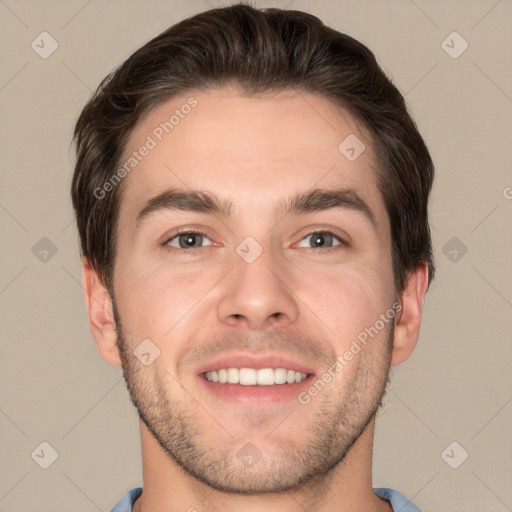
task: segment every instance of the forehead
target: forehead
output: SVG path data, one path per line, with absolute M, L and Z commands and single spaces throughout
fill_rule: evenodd
M 194 91 L 174 97 L 158 105 L 135 126 L 122 159 L 121 165 L 131 159 L 135 165 L 124 180 L 120 214 L 129 214 L 131 221 L 150 198 L 169 188 L 209 190 L 236 200 L 234 215 L 241 212 L 238 208 L 257 211 L 267 204 L 269 211 L 284 196 L 315 188 L 338 188 L 342 186 L 356 190 L 373 208 L 377 219 L 385 213 L 377 186 L 376 161 L 371 137 L 360 123 L 345 110 L 323 97 L 297 90 L 287 90 L 272 94 L 245 96 L 235 89 L 223 88 L 204 91 Z

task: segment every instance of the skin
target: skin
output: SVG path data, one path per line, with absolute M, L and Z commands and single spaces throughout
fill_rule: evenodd
M 139 148 L 155 128 L 193 95 L 199 104 L 124 178 L 119 218 L 114 284 L 115 303 L 86 259 L 82 258 L 83 280 L 91 330 L 101 357 L 111 365 L 122 366 L 131 397 L 139 412 L 145 490 L 133 506 L 136 512 L 204 510 L 215 511 L 391 511 L 390 504 L 373 493 L 371 476 L 375 413 L 384 392 L 390 368 L 408 359 L 418 340 L 423 303 L 427 287 L 427 264 L 409 272 L 406 289 L 399 293 L 394 289 L 389 221 L 377 183 L 377 163 L 369 134 L 345 111 L 320 96 L 289 90 L 272 95 L 244 96 L 234 87 L 175 96 L 155 108 L 134 127 L 125 155 Z M 347 350 L 359 333 L 376 322 L 398 300 L 403 308 L 307 405 L 294 399 L 275 405 L 244 405 L 227 402 L 210 393 L 197 377 L 197 367 L 234 348 L 252 354 L 283 354 L 306 363 L 319 377 Z M 361 212 L 335 209 L 274 218 L 271 211 L 280 199 L 315 188 L 333 189 L 341 186 L 354 188 L 370 207 L 376 219 L 376 230 Z M 206 190 L 231 199 L 236 212 L 230 219 L 194 212 L 164 210 L 152 213 L 136 228 L 136 216 L 150 198 L 171 187 Z M 179 237 L 164 245 L 178 227 L 192 227 L 206 233 L 187 254 L 180 248 Z M 367 146 L 364 152 L 352 162 L 339 152 L 338 144 L 353 133 Z M 236 253 L 236 247 L 249 235 L 264 249 L 261 255 L 250 265 Z M 146 367 L 132 353 L 143 339 L 149 339 L 160 349 L 160 356 Z M 337 230 L 349 246 L 327 237 L 317 250 L 311 233 L 321 229 Z M 250 442 L 262 457 L 249 468 L 237 455 Z

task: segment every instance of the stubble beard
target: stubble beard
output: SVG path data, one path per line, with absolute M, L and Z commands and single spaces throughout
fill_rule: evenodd
M 166 389 L 166 379 L 157 373 L 149 374 L 133 353 L 134 342 L 126 339 L 116 305 L 113 301 L 118 337 L 117 341 L 121 357 L 124 377 L 132 401 L 141 419 L 166 454 L 188 474 L 208 486 L 226 493 L 247 495 L 284 492 L 325 480 L 335 467 L 341 464 L 349 451 L 379 410 L 390 379 L 391 355 L 394 336 L 394 321 L 387 325 L 384 341 L 381 337 L 371 342 L 385 344 L 371 363 L 366 360 L 350 378 L 341 396 L 335 379 L 344 379 L 343 371 L 307 405 L 296 404 L 295 409 L 284 421 L 300 421 L 302 407 L 316 406 L 315 421 L 302 428 L 298 428 L 300 440 L 280 437 L 278 428 L 266 439 L 269 430 L 248 433 L 248 437 L 262 439 L 250 443 L 252 450 L 259 452 L 259 460 L 253 465 L 245 465 L 237 454 L 247 445 L 247 439 L 233 439 L 219 426 L 221 436 L 225 433 L 225 444 L 208 445 L 204 438 L 205 423 L 199 414 L 208 414 L 200 407 L 187 407 L 185 403 L 186 391 L 174 401 Z M 255 416 L 247 418 L 254 424 Z M 222 426 L 222 416 L 216 422 Z M 283 420 L 276 417 L 275 425 Z

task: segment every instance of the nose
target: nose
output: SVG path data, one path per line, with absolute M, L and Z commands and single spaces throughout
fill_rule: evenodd
M 290 274 L 285 272 L 284 264 L 279 265 L 277 259 L 273 257 L 270 249 L 265 249 L 255 260 L 250 263 L 236 252 L 233 257 L 233 263 L 234 267 L 221 282 L 222 288 L 218 304 L 218 317 L 221 322 L 230 326 L 238 326 L 245 324 L 250 329 L 257 330 L 271 327 L 283 327 L 296 321 L 299 313 L 297 298 L 294 292 Z

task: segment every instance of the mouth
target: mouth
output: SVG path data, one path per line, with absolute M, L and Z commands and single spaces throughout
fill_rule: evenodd
M 296 399 L 301 390 L 310 385 L 315 373 L 312 369 L 302 364 L 284 357 L 273 356 L 263 357 L 257 357 L 246 354 L 238 354 L 211 362 L 205 367 L 199 369 L 198 377 L 208 393 L 218 399 L 241 405 L 248 406 L 263 404 L 275 404 Z
M 209 371 L 202 374 L 205 379 L 211 382 L 222 384 L 236 384 L 244 386 L 268 386 L 290 384 L 299 383 L 305 380 L 308 376 L 308 374 L 284 368 L 264 368 L 260 369 L 248 368 L 223 368 L 216 371 Z

